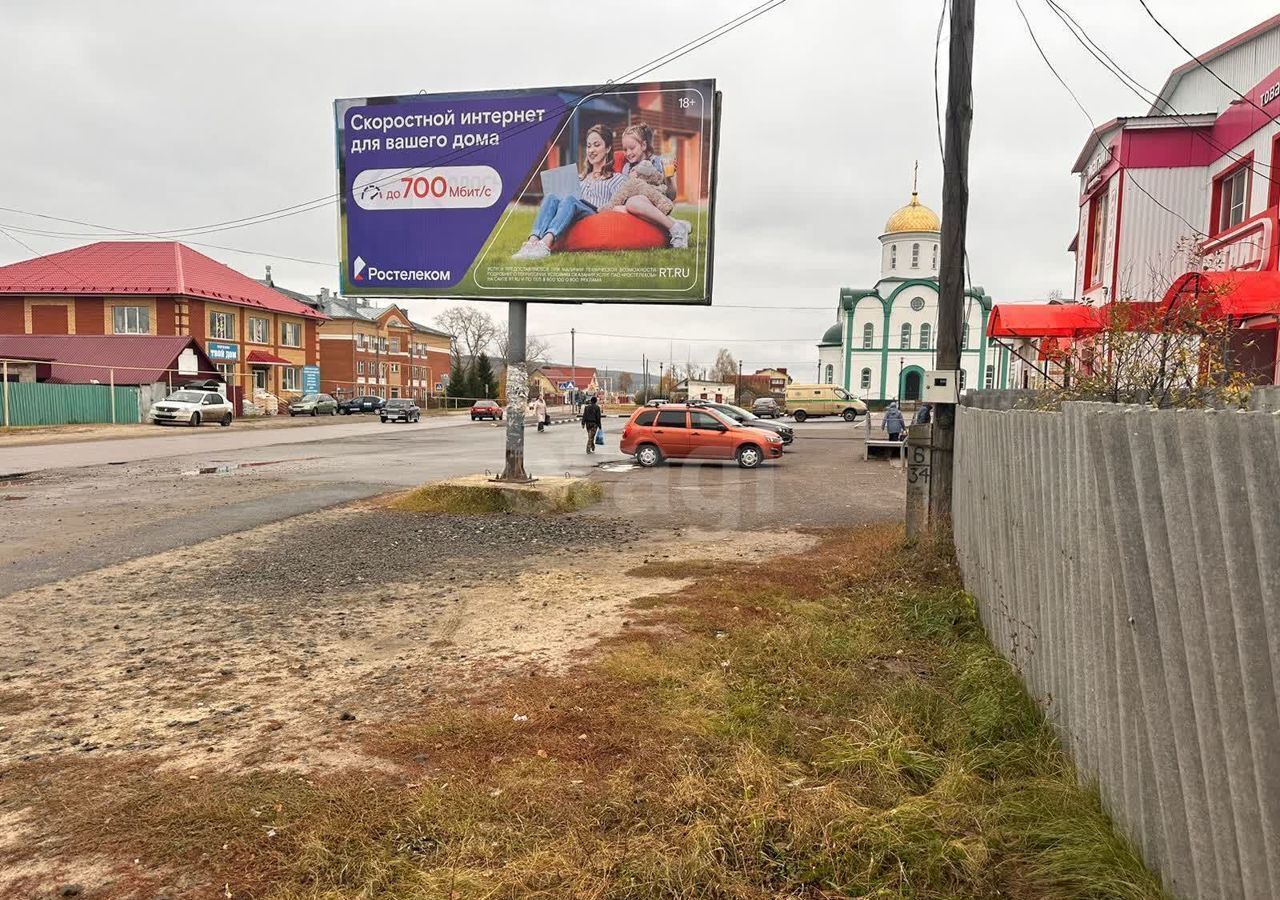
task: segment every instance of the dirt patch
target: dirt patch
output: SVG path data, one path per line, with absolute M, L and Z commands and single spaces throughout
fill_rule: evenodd
M 808 536 L 685 530 L 663 535 L 645 534 L 622 522 L 577 516 L 436 516 L 399 513 L 370 503 L 316 513 L 8 596 L 0 602 L 0 631 L 13 636 L 0 651 L 0 763 L 105 754 L 157 754 L 157 764 L 170 768 L 335 768 L 357 762 L 356 737 L 444 690 L 463 692 L 499 676 L 561 670 L 602 639 L 633 625 L 632 601 L 649 594 L 677 591 L 686 583 L 678 571 L 656 579 L 625 574 L 653 562 L 745 559 L 803 549 L 813 542 Z

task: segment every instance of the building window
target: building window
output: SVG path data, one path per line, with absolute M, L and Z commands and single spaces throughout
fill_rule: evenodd
M 862 368 L 860 375 L 860 388 L 863 392 L 870 390 L 872 373 L 870 368 Z
M 869 349 L 873 347 L 874 343 L 874 327 L 872 323 L 865 323 L 863 330 L 863 334 L 862 345 L 864 349 Z
M 269 320 L 265 318 L 251 317 L 248 320 L 248 341 L 253 343 L 264 344 L 269 344 Z
M 234 314 L 219 312 L 210 312 L 210 338 L 231 339 L 235 337 Z
M 400 370 L 400 365 L 397 363 L 391 363 L 391 374 L 399 374 Z
M 301 347 L 301 324 L 294 322 L 281 322 L 281 344 L 285 346 L 297 347 Z
M 1227 230 L 1243 222 L 1248 216 L 1248 190 L 1251 171 L 1250 161 L 1247 157 L 1244 161 L 1215 180 L 1213 191 L 1214 214 L 1214 233 Z
M 222 377 L 223 381 L 229 383 L 234 383 L 235 373 L 235 363 L 215 363 L 215 368 Z
M 150 309 L 146 307 L 128 306 L 115 306 L 113 310 L 113 330 L 115 334 L 150 334 Z
M 890 269 L 896 269 L 897 263 L 897 249 L 896 244 L 890 244 Z
M 936 243 L 932 245 L 932 269 L 936 270 L 938 267 L 938 261 L 939 245 Z
M 925 299 L 921 296 L 916 296 L 911 299 L 910 304 L 910 308 L 914 311 L 919 312 L 923 310 L 926 304 Z
M 295 367 L 285 367 L 281 369 L 282 377 L 282 390 L 295 392 L 299 390 L 299 369 Z
M 400 343 L 398 338 L 392 338 L 389 343 L 390 345 L 390 352 L 395 353 L 399 352 Z
M 924 350 L 930 349 L 932 333 L 932 326 L 928 323 L 924 323 L 920 326 L 919 337 L 919 349 Z
M 1102 279 L 1104 251 L 1109 203 L 1108 191 L 1104 188 L 1091 202 L 1087 241 L 1087 281 L 1086 288 L 1092 288 L 1100 284 Z
M 826 383 L 832 383 L 834 380 L 834 368 L 832 364 L 827 364 L 825 370 L 825 379 Z
M 911 349 L 912 327 L 910 323 L 905 323 L 901 326 L 900 349 Z
M 967 378 L 967 371 L 962 368 L 959 372 L 959 389 L 964 390 L 966 386 Z
M 995 375 L 995 367 L 993 364 L 989 364 L 985 367 L 984 382 L 984 387 L 987 389 L 992 389 L 994 385 Z
M 378 340 L 378 345 L 380 352 L 386 353 L 388 350 L 388 340 L 384 337 L 379 337 Z
M 356 363 L 356 370 L 358 375 L 365 375 L 365 362 L 361 360 Z
M 915 269 L 919 268 L 920 250 L 920 244 L 915 242 L 912 246 L 911 263 L 911 268 Z
M 969 345 L 969 326 L 967 322 L 962 323 L 961 340 L 961 350 L 968 349 Z

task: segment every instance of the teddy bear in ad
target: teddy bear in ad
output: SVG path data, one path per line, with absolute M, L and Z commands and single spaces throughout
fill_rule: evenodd
M 674 207 L 673 201 L 667 196 L 665 189 L 666 176 L 655 167 L 651 161 L 645 160 L 631 168 L 627 181 L 617 191 L 610 202 L 610 206 L 623 206 L 629 198 L 639 195 L 647 198 L 664 214 L 669 214 Z

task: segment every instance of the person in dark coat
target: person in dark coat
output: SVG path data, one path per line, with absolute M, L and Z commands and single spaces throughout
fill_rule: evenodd
M 900 441 L 906 424 L 899 408 L 897 402 L 891 402 L 884 415 L 882 426 L 891 441 Z
M 595 440 L 597 432 L 602 424 L 602 413 L 596 397 L 592 395 L 581 413 L 582 424 L 587 432 L 587 453 L 594 453 L 596 446 Z
M 928 424 L 931 420 L 931 405 L 927 403 L 922 403 L 918 409 L 913 420 L 913 424 Z

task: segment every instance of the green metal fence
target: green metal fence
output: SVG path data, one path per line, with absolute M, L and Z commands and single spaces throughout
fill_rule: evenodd
M 111 387 L 107 385 L 79 385 L 28 383 L 0 384 L 0 425 L 19 426 L 101 423 L 137 424 L 140 420 L 139 391 L 137 387 Z

